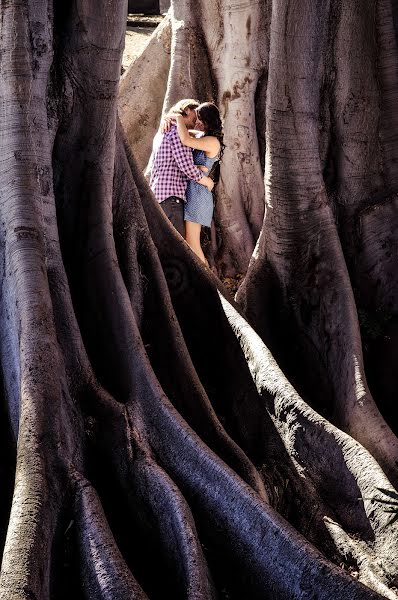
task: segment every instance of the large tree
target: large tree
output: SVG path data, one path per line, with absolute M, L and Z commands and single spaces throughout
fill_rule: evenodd
M 393 598 L 398 573 L 397 528 L 384 508 L 396 485 L 396 439 L 377 409 L 366 382 L 356 301 L 361 310 L 367 364 L 378 403 L 393 428 L 394 376 L 380 377 L 393 362 L 396 285 L 395 115 L 396 67 L 395 4 L 384 0 L 247 3 L 180 1 L 172 14 L 171 68 L 166 104 L 178 97 L 203 95 L 212 85 L 224 101 L 227 150 L 223 167 L 219 212 L 225 223 L 224 262 L 244 269 L 261 226 L 265 198 L 267 208 L 261 236 L 239 296 L 240 307 L 227 298 L 217 279 L 200 264 L 162 214 L 128 146 L 116 112 L 127 2 L 82 0 L 2 0 L 1 5 L 0 118 L 1 359 L 2 380 L 1 537 L 4 542 L 0 592 L 2 600 L 62 598 L 122 599 L 133 598 L 318 598 L 339 600 Z

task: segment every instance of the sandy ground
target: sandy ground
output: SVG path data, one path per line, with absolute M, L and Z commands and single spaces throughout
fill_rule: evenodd
M 142 53 L 148 42 L 150 37 L 154 30 L 152 27 L 132 27 L 128 26 L 126 32 L 125 43 L 125 47 L 122 60 L 122 71 L 124 72 L 133 61 Z

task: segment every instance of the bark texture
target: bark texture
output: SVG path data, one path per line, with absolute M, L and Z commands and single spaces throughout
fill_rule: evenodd
M 152 148 L 152 142 L 159 125 L 167 86 L 168 73 L 170 68 L 171 42 L 171 21 L 170 16 L 166 16 L 161 24 L 153 33 L 144 51 L 134 62 L 134 69 L 128 69 L 121 81 L 118 104 L 119 114 L 125 133 L 139 165 L 144 169 L 148 162 Z
M 346 214 L 345 236 L 337 230 L 328 193 L 323 191 L 315 145 L 317 93 L 328 23 L 339 25 L 342 50 L 351 55 L 344 32 L 355 17 L 363 24 L 362 11 L 337 11 L 335 4 L 307 3 L 296 14 L 294 4 L 274 1 L 270 27 L 262 3 L 253 5 L 250 26 L 247 4 L 199 3 L 191 8 L 182 3 L 173 17 L 172 71 L 165 103 L 172 101 L 177 74 L 185 92 L 194 80 L 206 86 L 203 57 L 219 65 L 215 50 L 246 21 L 247 37 L 241 41 L 253 67 L 239 65 L 234 57 L 219 56 L 246 92 L 225 102 L 229 112 L 255 107 L 254 90 L 264 88 L 259 73 L 269 64 L 267 100 L 258 100 L 267 110 L 266 198 L 269 204 L 259 245 L 242 292 L 242 302 L 261 336 L 268 342 L 289 374 L 296 375 L 298 395 L 262 340 L 212 274 L 204 268 L 164 217 L 130 149 L 116 113 L 127 2 L 80 0 L 64 4 L 30 0 L 8 0 L 1 3 L 0 124 L 0 245 L 2 270 L 0 356 L 2 378 L 1 539 L 4 545 L 0 581 L 1 600 L 168 598 L 198 600 L 255 598 L 340 600 L 394 598 L 398 580 L 397 523 L 389 526 L 383 502 L 396 481 L 394 436 L 380 416 L 365 382 L 360 336 L 350 277 L 365 286 L 363 272 L 370 278 L 369 315 L 374 301 L 390 304 L 397 294 L 388 273 L 394 273 L 393 260 L 372 262 L 379 234 L 394 245 L 395 197 L 376 208 L 357 199 L 362 226 L 361 261 L 356 261 L 350 233 L 355 219 Z M 248 138 L 236 139 L 250 158 L 240 163 L 238 195 L 259 199 L 263 192 L 257 187 L 260 143 L 253 142 L 254 114 L 244 114 Z M 287 283 L 301 279 L 303 301 L 312 289 L 316 310 L 305 337 Z M 191 80 L 185 79 L 183 53 L 195 36 L 191 27 L 203 7 L 207 19 L 200 52 L 191 54 Z M 240 238 L 254 241 L 262 220 L 257 200 L 247 202 L 247 222 Z M 384 85 L 390 91 L 377 126 L 383 127 L 385 144 L 395 145 L 388 122 L 394 79 L 386 67 Z M 391 12 L 382 4 L 377 19 L 387 54 L 391 47 Z M 351 162 L 344 161 L 342 134 L 332 147 L 341 153 L 341 193 L 352 184 Z M 290 104 L 279 110 L 289 63 L 298 60 L 289 78 Z M 339 120 L 344 85 L 336 83 L 329 92 Z M 299 347 L 301 365 L 312 365 L 312 371 L 294 371 L 293 349 Z M 234 26 L 220 37 L 220 14 L 227 23 L 230 15 Z M 368 2 L 365 16 L 374 27 L 375 5 Z M 327 340 L 326 359 L 320 349 L 322 338 Z M 371 283 L 375 273 L 386 288 Z M 310 390 L 308 372 L 319 386 Z M 351 44 L 364 30 L 356 27 Z M 219 190 L 233 194 L 227 182 Z M 374 46 L 360 46 L 371 55 Z M 314 32 L 303 39 L 299 31 Z
M 392 372 L 383 377 L 396 339 L 395 273 L 397 264 L 395 187 L 397 131 L 390 104 L 397 91 L 396 69 L 397 43 L 394 27 L 397 5 L 390 2 L 365 3 L 360 13 L 357 3 L 326 3 L 303 10 L 278 1 L 272 16 L 276 24 L 271 37 L 266 115 L 267 126 L 265 179 L 266 185 L 266 213 L 262 233 L 239 299 L 248 316 L 302 396 L 326 416 L 369 449 L 395 484 L 398 453 L 396 421 L 391 399 L 397 381 Z M 295 33 L 296 29 L 309 32 L 306 42 Z M 366 379 L 364 360 L 372 383 L 373 398 Z M 277 23 L 286 23 L 284 31 Z M 294 344 L 286 344 L 293 336 Z

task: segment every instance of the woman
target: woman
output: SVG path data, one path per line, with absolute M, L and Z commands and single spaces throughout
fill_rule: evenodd
M 202 104 L 196 109 L 197 119 L 195 127 L 197 131 L 189 132 L 181 115 L 174 114 L 180 139 L 183 144 L 193 149 L 193 155 L 194 163 L 201 168 L 210 171 L 216 161 L 220 160 L 223 149 L 223 141 L 222 124 L 218 108 L 212 103 L 207 102 Z M 210 227 L 213 215 L 214 206 L 212 193 L 204 186 L 190 179 L 187 184 L 186 203 L 184 208 L 185 238 L 190 247 L 204 263 L 208 265 L 200 244 L 201 225 Z M 195 137 L 200 133 L 204 134 L 200 137 Z

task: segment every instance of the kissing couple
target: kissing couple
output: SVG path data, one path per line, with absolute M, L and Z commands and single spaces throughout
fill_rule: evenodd
M 208 102 L 200 104 L 194 99 L 184 99 L 176 103 L 162 120 L 160 129 L 154 139 L 150 167 L 151 171 L 150 186 L 161 207 L 175 228 L 180 233 L 197 256 L 208 266 L 200 242 L 201 226 L 211 227 L 214 205 L 212 192 L 215 181 L 210 177 L 220 161 L 224 147 L 222 125 L 219 110 L 215 104 Z

